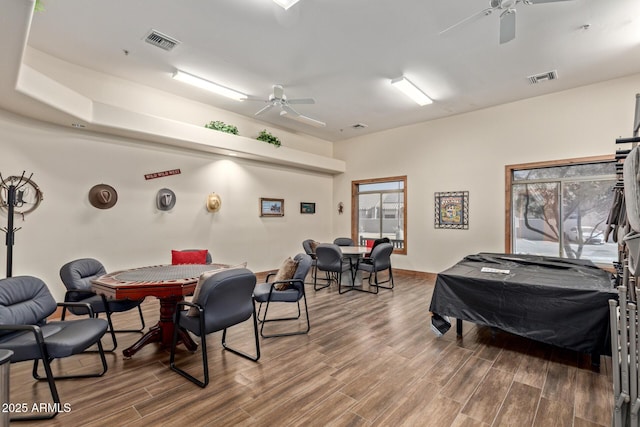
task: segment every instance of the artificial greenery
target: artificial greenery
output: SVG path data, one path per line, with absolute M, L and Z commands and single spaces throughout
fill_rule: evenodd
M 36 2 L 34 8 L 35 11 L 42 11 L 44 10 L 44 6 L 42 4 L 41 0 L 36 0 Z
M 221 121 L 211 121 L 210 123 L 206 124 L 205 125 L 206 128 L 212 129 L 236 135 L 238 135 L 238 130 L 236 126 L 227 124 Z
M 265 129 L 260 132 L 258 137 L 255 139 L 262 141 L 275 145 L 276 147 L 280 147 L 281 146 L 281 142 L 278 137 L 275 136 L 270 133 Z

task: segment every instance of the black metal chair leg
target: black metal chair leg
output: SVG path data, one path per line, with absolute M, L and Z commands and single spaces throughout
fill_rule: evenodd
M 143 333 L 146 325 L 144 319 L 144 318 L 140 304 L 136 307 L 138 308 L 141 325 L 142 326 L 138 329 L 124 329 L 114 330 L 115 333 Z M 113 314 L 113 312 L 110 313 Z
M 356 271 L 352 273 L 352 283 L 348 290 L 340 293 L 345 293 L 351 291 L 355 291 L 373 294 L 378 294 L 378 286 L 375 285 L 370 283 L 371 273 L 367 279 L 369 285 L 375 289 L 376 290 L 365 289 L 361 287 L 356 287 L 355 283 L 355 279 L 357 274 L 357 271 Z M 364 282 L 364 277 L 363 280 Z
M 182 369 L 177 367 L 175 363 L 175 354 L 178 338 L 178 332 L 180 328 L 179 321 L 179 307 L 176 310 L 174 321 L 174 329 L 172 343 L 170 351 L 170 369 L 171 369 L 190 381 L 203 388 L 206 387 L 209 382 L 208 364 L 206 344 L 206 334 L 202 333 L 201 336 L 201 349 L 203 364 L 203 371 L 204 381 L 199 380 Z M 203 312 L 200 308 L 199 319 L 200 317 L 200 331 L 204 331 L 204 319 Z
M 62 406 L 55 382 L 55 380 L 89 378 L 94 378 L 103 376 L 107 372 L 108 367 L 101 341 L 98 341 L 97 343 L 102 365 L 102 371 L 97 373 L 89 374 L 65 375 L 55 376 L 50 365 L 51 360 L 46 353 L 43 343 L 39 343 L 40 352 L 46 376 L 42 377 L 38 372 L 39 359 L 34 359 L 32 374 L 33 378 L 39 381 L 47 380 L 53 402 L 55 411 L 41 414 L 36 416 L 18 417 L 12 417 L 10 421 L 22 421 L 52 419 L 57 415 Z
M 43 362 L 46 378 L 54 405 L 55 411 L 33 416 L 15 417 L 11 417 L 9 421 L 27 421 L 51 419 L 55 417 L 59 412 L 59 408 L 61 407 L 61 403 L 50 364 L 45 348 L 43 343 L 39 343 L 39 347 Z M 37 364 L 35 364 L 38 359 L 34 360 L 34 378 L 37 373 Z
M 381 282 L 378 281 L 378 278 L 377 271 L 375 271 L 374 280 L 375 283 L 371 284 L 371 273 L 369 276 L 369 283 L 373 286 L 378 287 L 376 288 L 390 289 L 390 290 L 394 289 L 394 282 L 393 277 L 392 270 L 393 269 L 389 268 L 389 279 L 385 281 Z M 382 283 L 391 283 L 391 285 L 389 286 L 383 286 Z
M 245 358 L 253 361 L 257 361 L 260 357 L 260 353 L 258 331 L 258 327 L 257 316 L 255 310 L 255 305 L 254 303 L 253 319 L 256 351 L 256 356 L 249 355 L 249 354 L 230 347 L 226 345 L 226 339 L 227 329 L 223 329 L 222 340 L 222 346 L 227 350 L 235 354 Z
M 326 278 L 324 279 L 319 279 L 321 280 L 325 280 L 326 284 L 322 286 L 318 287 L 317 282 L 318 278 L 317 277 L 317 270 L 314 276 L 314 290 L 317 291 L 323 289 L 324 289 L 330 286 L 332 280 L 329 274 L 329 272 L 325 272 Z
M 92 378 L 101 377 L 108 371 L 108 367 L 102 344 L 100 340 L 96 343 L 99 348 L 95 352 L 99 353 L 101 361 L 102 367 L 102 371 L 97 373 L 86 374 L 66 375 L 62 375 L 56 376 L 52 374 L 52 378 L 56 380 L 69 379 Z M 50 369 L 50 359 L 48 363 L 44 363 L 46 359 L 42 359 L 45 367 L 45 374 L 46 374 L 43 378 L 38 372 L 39 359 L 34 359 L 34 363 L 32 373 L 33 378 L 40 381 L 48 380 L 47 367 L 48 364 Z M 92 352 L 94 351 L 84 351 L 87 352 Z
M 260 335 L 264 338 L 280 337 L 285 336 L 300 335 L 308 333 L 310 329 L 310 323 L 307 303 L 306 298 L 306 294 L 303 294 L 307 327 L 307 329 L 302 331 L 291 332 L 276 334 L 264 334 L 264 329 L 265 323 L 270 322 L 282 321 L 289 320 L 298 320 L 301 315 L 300 304 L 298 300 L 298 317 L 279 318 L 271 319 L 266 319 L 267 314 L 269 305 L 269 300 L 267 303 L 260 330 Z
M 265 322 L 295 320 L 300 319 L 301 315 L 301 311 L 299 301 L 298 301 L 297 305 L 298 315 L 293 317 L 278 318 L 270 319 L 266 320 L 266 316 L 268 309 L 269 305 L 269 301 L 267 301 L 265 311 L 261 319 L 260 316 L 261 310 L 263 303 L 261 302 L 258 307 L 257 317 L 258 319 L 258 323 L 261 324 Z

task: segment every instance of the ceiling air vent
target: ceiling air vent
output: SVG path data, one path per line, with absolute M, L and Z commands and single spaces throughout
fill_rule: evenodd
M 556 69 L 548 72 L 536 75 L 530 76 L 529 75 L 528 79 L 531 84 L 536 84 L 545 81 L 554 80 L 558 78 Z
M 355 129 L 362 129 L 368 127 L 368 125 L 361 123 L 357 123 L 351 126 L 351 127 Z
M 162 33 L 152 29 L 145 37 L 146 42 L 161 48 L 167 51 L 170 51 L 177 45 L 181 43 L 177 40 Z

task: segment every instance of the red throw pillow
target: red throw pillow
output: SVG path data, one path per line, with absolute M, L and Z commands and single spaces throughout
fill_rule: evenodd
M 172 250 L 172 265 L 185 264 L 206 264 L 206 257 L 209 250 L 205 250 L 183 251 Z

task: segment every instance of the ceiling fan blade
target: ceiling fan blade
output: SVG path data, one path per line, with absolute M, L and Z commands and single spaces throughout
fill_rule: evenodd
M 557 2 L 572 1 L 574 0 L 529 0 L 525 3 L 532 4 L 551 3 Z
M 508 9 L 501 14 L 500 21 L 500 44 L 506 43 L 514 39 L 516 34 L 516 13 L 515 9 Z
M 257 112 L 256 111 L 255 116 L 257 116 L 267 111 L 273 107 L 273 105 L 272 104 L 268 104 Z
M 316 127 L 326 127 L 326 123 L 303 115 L 297 114 L 299 115 L 288 114 L 288 112 L 283 110 L 280 114 L 281 116 L 307 124 Z
M 282 85 L 274 85 L 273 88 L 273 93 L 275 98 L 278 99 L 282 99 L 284 94 L 284 89 Z
M 326 127 L 326 123 L 303 115 L 299 115 L 296 119 L 297 120 L 315 127 Z
M 457 27 L 469 22 L 474 21 L 484 16 L 490 15 L 494 9 L 490 7 L 480 11 L 454 24 L 446 28 L 437 34 L 441 35 Z
M 244 101 L 254 101 L 265 102 L 269 102 L 269 101 L 262 98 L 252 96 L 248 96 Z
M 291 115 L 295 116 L 299 116 L 301 114 L 299 113 L 291 107 L 289 105 L 285 104 L 286 105 L 282 105 L 282 109 Z M 282 116 L 282 113 L 281 114 Z
M 315 104 L 315 99 L 311 98 L 300 98 L 298 99 L 287 99 L 287 103 L 292 104 Z

